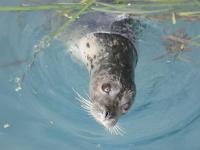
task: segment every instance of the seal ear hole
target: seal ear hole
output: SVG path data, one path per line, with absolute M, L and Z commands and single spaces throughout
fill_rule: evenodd
M 111 85 L 108 83 L 104 83 L 101 88 L 103 92 L 107 93 L 108 95 L 111 90 Z

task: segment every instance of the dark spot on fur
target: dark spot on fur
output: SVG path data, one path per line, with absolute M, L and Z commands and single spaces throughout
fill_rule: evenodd
M 89 49 L 90 47 L 90 45 L 87 41 L 86 45 Z
M 94 55 L 93 58 L 96 59 L 96 55 Z
M 88 56 L 87 54 L 87 60 L 91 59 L 90 58 L 89 54 Z
M 92 56 L 91 58 L 88 54 L 87 56 L 87 60 L 91 63 L 93 62 Z
M 93 63 L 92 65 L 91 63 L 91 69 L 95 68 L 94 67 Z

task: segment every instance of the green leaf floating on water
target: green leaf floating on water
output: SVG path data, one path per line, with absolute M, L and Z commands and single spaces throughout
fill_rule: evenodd
M 50 35 L 45 36 L 40 40 L 38 44 L 33 47 L 33 55 L 32 59 L 29 64 L 27 69 L 26 72 L 23 73 L 20 78 L 20 81 L 23 82 L 23 80 L 25 77 L 27 72 L 31 70 L 32 66 L 34 65 L 38 55 L 39 55 L 39 53 L 49 46 L 52 40 L 65 30 L 70 23 L 74 21 L 82 14 L 90 8 L 90 6 L 94 4 L 95 2 L 95 0 L 87 0 L 87 3 L 86 4 L 82 4 L 82 8 L 76 13 L 66 20 L 62 26 L 58 28 L 54 31 L 49 34 Z M 21 83 L 20 84 L 21 86 Z
M 63 31 L 64 31 L 64 30 L 70 23 L 74 21 L 81 15 L 86 11 L 94 4 L 95 4 L 95 0 L 87 0 L 87 3 L 83 5 L 83 6 L 80 11 L 79 11 L 68 19 L 69 20 L 66 20 L 62 26 L 50 34 L 50 38 L 53 38 Z
M 157 16 L 166 17 L 171 18 L 171 14 L 174 13 L 174 19 L 180 17 L 200 19 L 200 0 L 194 0 L 190 1 L 186 0 L 114 0 L 109 3 L 98 2 L 95 0 L 81 0 L 76 3 L 57 3 L 42 5 L 38 5 L 30 6 L 32 5 L 14 6 L 0 6 L 0 12 L 15 12 L 22 11 L 20 12 L 33 11 L 45 11 L 49 10 L 54 11 L 73 12 L 66 20 L 63 24 L 48 35 L 41 39 L 39 43 L 33 48 L 33 57 L 28 67 L 28 72 L 34 64 L 35 60 L 40 52 L 49 46 L 52 40 L 65 30 L 69 25 L 82 15 L 90 11 L 98 11 L 110 13 L 126 13 L 136 15 L 140 15 L 147 16 L 153 18 Z M 191 41 L 187 41 L 192 45 L 196 46 L 200 46 L 197 41 L 189 40 Z M 26 73 L 23 73 L 20 81 L 23 81 Z M 198 40 L 199 36 L 193 38 Z
M 31 6 L 27 5 L 21 6 L 0 6 L 0 12 L 7 11 L 5 12 L 20 11 L 37 11 L 54 10 L 69 11 L 76 12 L 68 18 L 61 27 L 60 27 L 48 35 L 47 42 L 51 42 L 51 40 L 62 32 L 63 32 L 66 27 L 72 22 L 76 20 L 79 16 L 85 13 L 90 10 L 111 13 L 127 13 L 137 15 L 145 15 L 143 16 L 149 15 L 151 16 L 152 14 L 161 15 L 163 14 L 171 16 L 171 12 L 181 17 L 196 17 L 200 20 L 200 1 L 198 0 L 189 1 L 187 0 L 140 0 L 142 1 L 134 0 L 113 0 L 112 2 L 108 3 L 99 2 L 95 0 L 80 0 L 79 2 L 75 3 L 62 3 L 43 5 L 39 5 Z
M 76 8 L 80 8 L 81 6 L 81 4 L 79 3 L 66 3 L 64 4 L 52 4 L 46 5 L 30 6 L 25 6 L 27 5 L 23 6 L 0 6 L 0 11 L 34 11 L 49 10 L 64 10 L 74 8 L 74 9 Z

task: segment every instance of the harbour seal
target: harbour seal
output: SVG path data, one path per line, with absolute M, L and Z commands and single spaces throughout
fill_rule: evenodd
M 118 119 L 130 109 L 133 103 L 136 92 L 136 88 L 134 80 L 135 69 L 138 57 L 136 49 L 134 45 L 134 38 L 130 28 L 131 28 L 132 18 L 123 18 L 123 19 L 114 21 L 109 27 L 110 32 L 104 31 L 96 32 L 92 32 L 84 35 L 80 38 L 79 42 L 76 42 L 76 47 L 79 51 L 79 59 L 84 63 L 88 70 L 90 77 L 90 81 L 89 85 L 90 89 L 88 100 L 77 93 L 83 108 L 99 123 L 105 127 L 109 132 L 116 134 L 122 134 L 123 131 L 117 123 Z

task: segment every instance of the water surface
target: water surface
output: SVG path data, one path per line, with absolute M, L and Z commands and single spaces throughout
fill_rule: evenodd
M 127 133 L 123 136 L 113 136 L 108 133 L 98 124 L 91 118 L 87 114 L 80 106 L 79 102 L 75 99 L 76 95 L 71 88 L 77 89 L 83 95 L 88 92 L 88 86 L 89 78 L 86 69 L 78 63 L 66 52 L 66 48 L 62 42 L 58 40 L 54 40 L 49 47 L 42 50 L 37 56 L 32 67 L 28 67 L 32 60 L 34 54 L 33 47 L 38 44 L 41 39 L 57 26 L 56 17 L 52 17 L 52 13 L 39 11 L 37 12 L 1 12 L 0 15 L 0 109 L 0 148 L 7 150 L 11 149 L 16 150 L 41 150 L 45 149 L 52 150 L 57 149 L 61 150 L 72 149 L 76 150 L 83 149 L 97 149 L 108 150 L 112 149 L 121 150 L 170 150 L 195 150 L 200 149 L 200 104 L 199 100 L 200 94 L 200 52 L 198 47 L 188 45 L 193 51 L 184 52 L 183 57 L 188 59 L 179 60 L 175 58 L 173 53 L 160 59 L 153 59 L 167 52 L 163 41 L 163 37 L 168 34 L 176 32 L 180 28 L 185 30 L 190 37 L 200 34 L 200 21 L 182 21 L 178 20 L 175 26 L 170 21 L 163 22 L 147 21 L 148 24 L 138 42 L 139 58 L 136 73 L 137 96 L 134 105 L 129 113 L 121 118 L 119 122 Z M 10 3 L 2 1 L 1 5 Z M 11 5 L 19 4 L 17 1 Z

